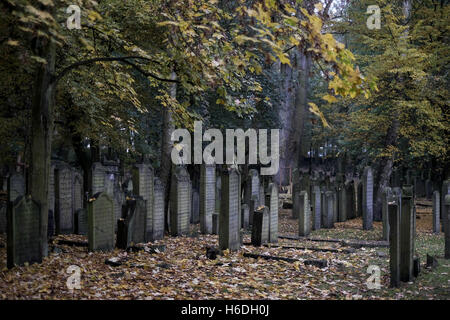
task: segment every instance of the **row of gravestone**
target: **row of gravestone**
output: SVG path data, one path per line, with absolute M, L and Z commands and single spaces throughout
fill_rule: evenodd
M 335 222 L 344 222 L 350 219 L 362 216 L 363 220 L 363 230 L 369 230 L 373 228 L 373 173 L 371 167 L 366 167 L 361 181 L 354 179 L 349 179 L 345 180 L 343 175 L 339 175 L 333 179 L 311 180 L 308 175 L 300 175 L 299 171 L 294 168 L 293 175 L 293 198 L 292 217 L 299 220 L 299 236 L 308 236 L 312 230 L 317 230 L 321 228 L 333 228 Z

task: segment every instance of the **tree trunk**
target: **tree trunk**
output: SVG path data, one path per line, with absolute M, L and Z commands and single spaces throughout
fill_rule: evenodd
M 36 80 L 32 105 L 32 135 L 31 158 L 30 168 L 31 173 L 30 178 L 30 192 L 33 199 L 39 203 L 41 207 L 40 236 L 41 241 L 40 245 L 41 249 L 42 257 L 48 256 L 47 232 L 48 218 L 48 190 L 53 123 L 54 91 L 55 84 L 52 80 L 55 67 L 55 45 L 53 41 L 41 38 L 37 40 L 36 49 L 40 57 L 44 58 L 48 62 L 39 68 Z
M 167 217 L 169 200 L 170 189 L 171 167 L 172 169 L 171 153 L 173 144 L 171 140 L 171 135 L 175 128 L 172 117 L 171 110 L 166 107 L 163 111 L 163 127 L 161 149 L 160 174 L 160 178 L 162 182 L 165 186 L 165 202 L 166 218 L 165 225 L 167 230 L 168 226 L 168 221 Z M 176 83 L 172 83 L 171 86 L 170 94 L 173 99 L 176 99 L 176 95 L 177 89 Z M 175 72 L 172 72 L 171 77 L 172 80 L 176 80 L 176 76 Z

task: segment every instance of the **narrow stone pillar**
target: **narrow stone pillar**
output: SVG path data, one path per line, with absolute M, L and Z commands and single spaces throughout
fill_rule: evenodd
M 412 186 L 406 186 L 408 187 L 403 187 L 401 201 L 401 215 L 400 238 L 400 279 L 404 282 L 408 282 L 413 280 L 413 267 L 414 245 L 414 224 L 413 217 L 414 219 L 413 204 L 413 190 Z

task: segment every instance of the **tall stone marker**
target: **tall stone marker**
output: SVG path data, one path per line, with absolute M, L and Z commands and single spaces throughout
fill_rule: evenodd
M 413 266 L 414 244 L 414 227 L 413 196 L 413 190 L 412 186 L 403 187 L 401 201 L 400 239 L 400 277 L 401 281 L 408 282 L 413 280 Z
M 200 229 L 201 233 L 208 234 L 212 234 L 212 216 L 215 211 L 215 194 L 216 184 L 215 165 L 210 165 L 206 164 L 201 166 L 200 177 Z
M 440 234 L 441 230 L 440 221 L 440 211 L 441 207 L 440 204 L 440 195 L 439 191 L 434 191 L 433 194 L 432 198 L 433 222 L 433 233 L 438 234 Z
M 161 240 L 164 236 L 164 214 L 165 210 L 164 199 L 164 186 L 159 178 L 155 177 L 154 179 L 153 198 L 153 227 L 152 238 L 150 239 L 147 238 L 148 241 Z
M 382 194 L 382 216 L 383 234 L 383 238 L 385 241 L 389 241 L 389 233 L 390 235 L 389 228 L 389 216 L 388 218 L 389 210 L 388 212 L 389 201 L 392 197 L 392 193 L 391 188 L 387 187 L 385 187 Z
M 240 174 L 235 168 L 224 168 L 222 171 L 221 180 L 222 184 L 221 189 L 221 210 L 219 216 L 219 247 L 223 250 L 229 249 L 231 251 L 235 251 L 239 249 L 240 245 L 240 217 L 239 219 L 240 211 L 240 201 L 241 201 L 239 192 L 240 188 Z
M 334 227 L 334 199 L 333 192 L 331 191 L 326 191 L 326 192 L 322 194 L 323 198 L 322 204 L 323 206 L 322 216 L 323 224 L 324 228 L 325 228 L 329 229 Z
M 269 206 L 269 243 L 278 243 L 278 210 L 279 200 L 278 189 L 275 183 L 270 183 L 268 187 L 268 194 L 266 206 Z
M 106 191 L 105 188 L 106 182 L 105 184 L 106 176 L 106 169 L 100 162 L 96 162 L 92 164 L 91 173 L 91 194 L 94 195 L 100 192 L 102 192 Z
M 373 227 L 373 173 L 371 167 L 366 167 L 364 171 L 362 184 L 363 184 L 362 204 L 363 224 L 363 230 L 371 230 Z
M 140 196 L 146 203 L 146 211 L 144 217 L 136 217 L 137 222 L 140 223 L 141 219 L 145 219 L 145 239 L 141 242 L 145 242 L 147 238 L 149 242 L 153 237 L 153 199 L 154 175 L 152 167 L 146 163 L 138 164 L 133 167 L 132 174 L 133 187 L 134 194 Z
M 114 208 L 112 199 L 105 193 L 97 193 L 88 203 L 88 245 L 89 251 L 110 251 L 114 249 L 114 232 L 115 228 L 114 223 Z
M 171 227 L 170 230 L 172 236 L 176 236 L 187 235 L 189 232 L 190 210 L 189 189 L 190 179 L 188 173 L 184 167 L 176 167 L 174 174 L 172 176 L 170 199 L 170 223 Z
M 9 178 L 9 185 L 8 189 L 9 195 L 9 201 L 13 202 L 19 197 L 24 195 L 25 193 L 25 180 L 22 174 L 17 173 L 13 173 Z
M 8 210 L 7 235 L 7 267 L 12 268 L 16 265 L 20 266 L 27 262 L 32 263 L 36 262 L 38 263 L 42 262 L 42 258 L 40 244 L 40 205 L 28 196 L 18 196 L 15 201 L 10 203 Z
M 248 205 L 244 203 L 241 207 L 241 218 L 242 226 L 241 226 L 244 230 L 248 230 L 249 228 L 249 207 Z
M 55 216 L 56 234 L 70 234 L 74 232 L 74 221 L 73 198 L 73 179 L 72 170 L 69 166 L 65 164 L 60 164 L 55 171 Z
M 321 227 L 321 191 L 319 186 L 315 186 L 313 189 L 314 212 L 314 220 L 312 225 L 312 229 L 315 230 L 319 230 Z
M 86 209 L 78 209 L 75 213 L 75 219 L 74 217 L 75 223 L 75 233 L 79 235 L 88 235 L 88 215 Z
M 307 236 L 310 234 L 311 230 L 311 210 L 307 192 L 305 191 L 301 191 L 300 194 L 300 200 L 299 204 L 302 209 L 300 213 L 299 214 L 299 222 L 298 220 L 299 228 L 299 236 Z
M 253 246 L 260 246 L 267 243 L 269 239 L 269 208 L 265 207 L 261 207 L 254 211 L 254 219 L 252 227 L 251 242 Z
M 400 284 L 400 225 L 400 213 L 399 198 L 391 194 L 388 200 L 388 211 L 389 227 L 390 265 L 390 287 L 398 287 Z
M 136 203 L 134 214 L 134 220 L 132 236 L 132 242 L 136 244 L 138 243 L 142 243 L 146 242 L 146 233 L 150 229 L 152 234 L 153 232 L 152 228 L 147 228 L 148 219 L 146 219 L 148 211 L 147 208 L 147 201 L 138 195 L 135 199 Z

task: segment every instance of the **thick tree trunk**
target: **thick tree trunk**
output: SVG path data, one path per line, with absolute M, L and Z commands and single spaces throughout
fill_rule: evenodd
M 160 178 L 162 182 L 165 186 L 165 197 L 166 219 L 166 230 L 168 227 L 168 221 L 167 217 L 169 200 L 170 189 L 171 167 L 172 169 L 171 153 L 173 144 L 171 140 L 171 135 L 175 128 L 172 117 L 171 110 L 167 108 L 164 108 L 163 113 L 163 127 L 161 149 L 160 174 Z M 176 95 L 177 89 L 176 83 L 172 83 L 171 86 L 170 94 L 172 98 L 176 99 Z M 174 71 L 171 76 L 171 80 L 176 80 L 176 75 Z
M 294 135 L 292 141 L 291 151 L 294 155 L 293 160 L 293 167 L 299 167 L 301 163 L 303 144 L 302 138 L 305 124 L 308 113 L 307 98 L 309 86 L 309 76 L 311 65 L 311 59 L 309 55 L 300 51 L 298 55 L 299 81 L 295 99 L 295 108 L 293 126 Z
M 31 158 L 30 191 L 32 198 L 40 204 L 41 208 L 40 234 L 41 242 L 41 252 L 43 257 L 48 255 L 47 233 L 48 215 L 48 189 L 50 164 L 51 146 L 53 126 L 54 88 L 55 84 L 52 78 L 55 66 L 55 44 L 51 41 L 42 38 L 37 40 L 37 53 L 48 62 L 39 68 L 36 80 L 32 105 L 32 135 Z

